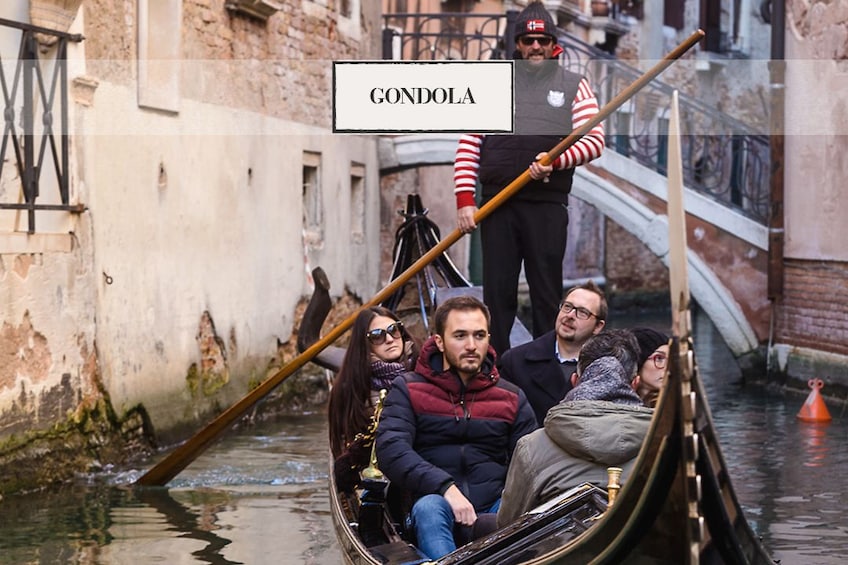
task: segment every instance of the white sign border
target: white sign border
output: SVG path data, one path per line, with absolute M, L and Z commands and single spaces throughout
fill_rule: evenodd
M 409 61 L 389 60 L 333 61 L 332 74 L 332 133 L 371 134 L 409 134 L 432 133 L 468 133 L 491 134 L 513 134 L 515 127 L 514 65 L 514 61 L 497 59 L 486 61 L 445 60 L 423 61 Z M 467 128 L 457 129 L 423 129 L 393 129 L 389 128 L 373 129 L 338 128 L 336 108 L 337 88 L 336 65 L 374 64 L 385 65 L 459 64 L 471 64 L 475 65 L 492 63 L 501 64 L 508 64 L 510 69 L 510 79 L 509 84 L 511 105 L 510 122 L 509 130 L 497 128 L 480 129 L 478 128 L 471 132 Z

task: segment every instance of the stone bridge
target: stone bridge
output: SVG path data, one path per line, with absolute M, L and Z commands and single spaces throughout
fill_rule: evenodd
M 685 189 L 684 200 L 687 216 L 688 269 L 691 296 L 710 318 L 737 358 L 753 353 L 768 340 L 771 303 L 767 299 L 767 227 L 744 216 L 714 200 L 690 189 Z M 607 150 L 602 157 L 588 166 L 578 168 L 572 192 L 573 196 L 590 204 L 641 241 L 667 266 L 669 247 L 668 223 L 666 213 L 667 181 L 665 177 L 611 150 Z M 380 165 L 383 170 L 452 163 L 457 141 L 457 135 L 426 134 L 382 138 L 380 146 Z

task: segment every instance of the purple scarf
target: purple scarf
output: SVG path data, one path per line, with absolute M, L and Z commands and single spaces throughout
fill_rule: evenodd
M 392 381 L 398 376 L 404 374 L 408 369 L 403 363 L 395 362 L 374 361 L 371 366 L 372 375 L 371 376 L 371 388 L 376 391 L 383 389 L 390 390 Z

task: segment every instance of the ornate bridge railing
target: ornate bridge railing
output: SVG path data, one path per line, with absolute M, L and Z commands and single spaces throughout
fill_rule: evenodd
M 20 31 L 19 51 L 14 58 L 0 52 L 0 91 L 3 97 L 3 111 L 4 128 L 0 151 L 0 210 L 22 210 L 27 212 L 28 221 L 27 232 L 31 234 L 36 230 L 36 211 L 44 210 L 80 212 L 84 206 L 70 204 L 69 191 L 68 83 L 67 76 L 67 43 L 82 41 L 82 36 L 54 31 L 49 29 L 0 18 L 0 33 L 13 28 Z M 49 198 L 41 194 L 42 174 L 46 167 L 51 167 L 58 187 L 58 198 Z M 45 59 L 40 57 L 39 38 L 43 41 L 46 37 L 55 38 L 55 57 Z M 10 174 L 4 168 L 10 147 L 14 154 L 15 171 Z M 44 203 L 45 199 L 61 203 Z
M 712 198 L 762 224 L 768 222 L 770 157 L 768 136 L 756 132 L 751 126 L 714 110 L 699 100 L 680 92 L 682 142 L 684 161 L 684 179 L 687 186 Z M 435 14 L 398 13 L 384 15 L 383 59 L 418 60 L 438 60 L 461 59 L 483 60 L 509 58 L 503 46 L 512 44 L 512 26 L 516 13 L 511 11 L 506 14 L 443 13 Z M 654 81 L 613 114 L 605 123 L 608 147 L 665 175 L 668 120 L 671 93 L 676 87 L 660 81 Z M 565 51 L 561 57 L 564 66 L 588 77 L 602 106 L 641 75 L 640 71 L 568 34 L 562 33 L 558 41 Z

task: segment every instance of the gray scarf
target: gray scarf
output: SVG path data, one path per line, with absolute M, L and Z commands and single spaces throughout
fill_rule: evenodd
M 607 401 L 619 404 L 634 405 L 641 405 L 642 401 L 632 388 L 621 364 L 615 357 L 605 356 L 594 361 L 584 370 L 575 387 L 567 393 L 563 401 Z

